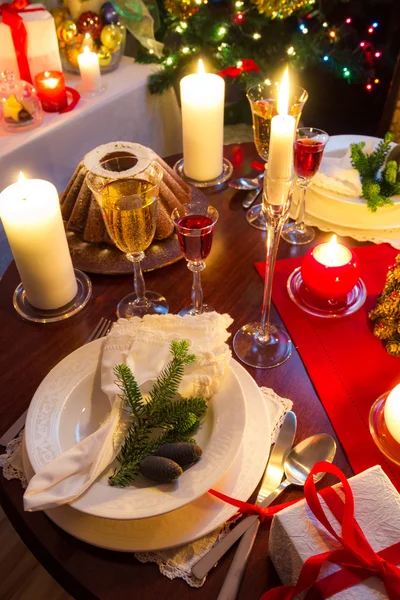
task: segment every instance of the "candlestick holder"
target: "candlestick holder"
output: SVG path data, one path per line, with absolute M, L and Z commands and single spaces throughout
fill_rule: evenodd
M 233 166 L 231 162 L 227 159 L 223 157 L 223 168 L 222 172 L 218 177 L 208 181 L 200 181 L 194 180 L 186 176 L 184 170 L 184 160 L 183 158 L 178 161 L 174 164 L 174 169 L 180 177 L 191 185 L 198 188 L 216 187 L 221 185 L 228 181 L 231 176 L 233 172 Z
M 292 341 L 286 331 L 280 327 L 270 322 L 270 316 L 273 276 L 281 230 L 289 214 L 292 194 L 293 177 L 287 179 L 273 180 L 266 176 L 264 180 L 263 203 L 263 210 L 267 225 L 266 254 L 266 264 L 261 322 L 252 322 L 242 327 L 234 336 L 233 347 L 236 354 L 241 361 L 250 366 L 257 368 L 270 368 L 280 365 L 290 357 L 293 347 Z
M 390 460 L 400 466 L 400 443 L 391 435 L 385 419 L 385 407 L 389 396 L 389 392 L 384 392 L 374 403 L 371 408 L 369 418 L 369 428 L 374 441 L 382 453 Z
M 77 292 L 74 298 L 68 303 L 60 308 L 49 310 L 45 310 L 39 309 L 31 305 L 28 300 L 22 282 L 17 287 L 13 296 L 13 304 L 15 309 L 22 318 L 28 321 L 39 323 L 51 323 L 60 321 L 71 317 L 76 314 L 86 306 L 92 295 L 92 285 L 88 276 L 78 269 L 74 269 L 77 283 Z

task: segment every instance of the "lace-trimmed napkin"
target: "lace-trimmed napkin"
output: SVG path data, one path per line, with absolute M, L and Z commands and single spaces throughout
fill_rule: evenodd
M 101 387 L 109 398 L 111 409 L 108 419 L 98 430 L 47 464 L 32 478 L 24 495 L 24 509 L 30 511 L 47 509 L 72 502 L 86 490 L 115 458 L 120 448 L 124 412 L 113 370 L 116 364 L 127 363 L 140 386 L 155 379 L 170 360 L 170 342 L 174 340 L 186 340 L 190 342 L 190 349 L 196 356 L 196 362 L 186 367 L 178 392 L 184 396 L 202 396 L 208 399 L 216 392 L 232 355 L 226 342 L 229 336 L 227 329 L 233 321 L 229 316 L 213 312 L 200 315 L 194 319 L 190 316 L 182 317 L 175 315 L 148 315 L 143 318 L 121 319 L 115 324 L 104 342 L 101 369 Z

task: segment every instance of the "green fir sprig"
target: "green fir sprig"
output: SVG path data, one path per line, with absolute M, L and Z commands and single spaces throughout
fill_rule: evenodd
M 365 142 L 351 144 L 351 158 L 352 166 L 359 172 L 362 185 L 362 196 L 367 202 L 367 206 L 371 212 L 376 212 L 379 207 L 394 204 L 390 197 L 400 194 L 400 182 L 397 181 L 397 165 L 396 161 L 388 161 L 385 166 L 385 162 L 390 151 L 390 145 L 394 137 L 391 133 L 387 133 L 384 138 L 373 152 L 368 155 L 364 153 Z
M 206 399 L 200 397 L 186 398 L 177 396 L 177 392 L 184 373 L 184 367 L 194 362 L 196 357 L 188 352 L 189 344 L 185 341 L 172 341 L 170 347 L 172 359 L 161 372 L 149 393 L 148 403 L 146 402 L 132 373 L 128 366 L 123 364 L 115 365 L 114 372 L 117 379 L 116 383 L 121 390 L 120 396 L 130 411 L 132 420 L 121 449 L 117 457 L 119 465 L 109 479 L 110 485 L 121 487 L 129 486 L 138 474 L 140 463 L 145 457 L 155 453 L 161 444 L 177 442 L 195 442 L 192 436 L 196 432 L 207 409 Z

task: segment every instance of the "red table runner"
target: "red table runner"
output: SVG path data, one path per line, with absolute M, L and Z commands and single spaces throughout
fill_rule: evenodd
M 366 315 L 375 305 L 376 297 L 383 289 L 388 268 L 399 252 L 387 245 L 354 248 L 360 260 L 361 276 L 367 288 L 367 300 L 363 307 L 351 316 L 340 319 L 323 319 L 309 315 L 296 306 L 289 297 L 286 287 L 288 277 L 294 269 L 301 265 L 302 257 L 277 261 L 272 294 L 273 301 L 301 357 L 316 390 L 356 474 L 379 463 L 400 492 L 400 469 L 386 458 L 376 446 L 369 431 L 369 412 L 372 404 L 380 395 L 400 382 L 400 357 L 389 356 L 379 339 L 373 337 L 371 323 Z M 256 268 L 263 278 L 265 270 L 265 263 L 256 263 Z

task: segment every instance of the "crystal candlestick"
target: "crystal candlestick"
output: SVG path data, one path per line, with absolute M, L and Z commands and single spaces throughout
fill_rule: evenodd
M 292 191 L 293 178 L 277 180 L 264 177 L 263 208 L 267 226 L 266 255 L 266 264 L 262 313 L 260 322 L 252 322 L 242 327 L 235 335 L 233 342 L 233 347 L 236 354 L 241 361 L 250 366 L 257 368 L 270 368 L 280 365 L 290 357 L 293 347 L 291 339 L 285 330 L 270 322 L 270 315 L 273 275 L 281 230 L 289 214 Z

